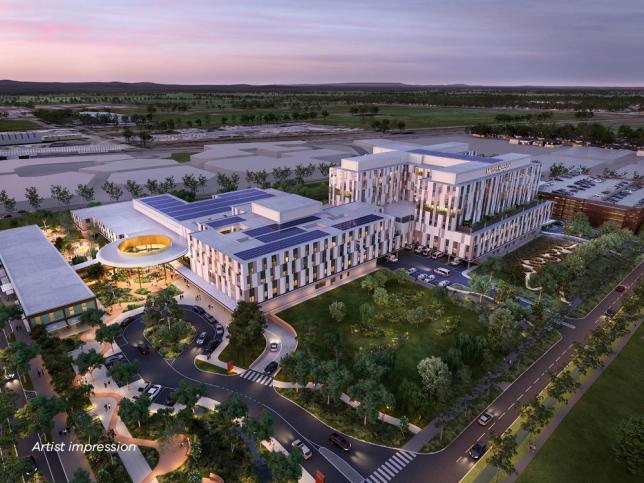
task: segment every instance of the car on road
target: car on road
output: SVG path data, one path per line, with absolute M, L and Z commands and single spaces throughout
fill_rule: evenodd
M 150 347 L 147 343 L 143 342 L 142 342 L 138 344 L 137 345 L 137 349 L 141 355 L 149 355 L 150 353 Z
M 293 448 L 297 448 L 301 450 L 304 458 L 306 460 L 310 459 L 313 455 L 311 450 L 310 450 L 301 440 L 297 439 L 291 443 Z
M 207 338 L 207 333 L 204 331 L 202 331 L 197 337 L 195 341 L 196 345 L 200 346 L 203 345 Z
M 351 443 L 343 436 L 339 434 L 334 432 L 329 437 L 329 441 L 333 444 L 337 446 L 344 451 L 348 452 L 351 448 Z
M 202 315 L 206 314 L 206 312 L 202 307 L 198 306 L 193 306 L 193 311 L 197 313 Z
M 443 280 L 438 283 L 439 288 L 440 287 L 444 287 L 443 288 L 448 286 L 452 283 L 448 280 Z
M 616 313 L 616 311 L 612 308 L 608 308 L 605 313 L 606 316 L 609 317 L 613 317 Z
M 623 285 L 618 285 L 615 290 L 620 293 L 625 291 L 626 287 Z
M 162 386 L 158 384 L 153 384 L 155 385 L 151 385 L 145 390 L 144 394 L 148 396 L 148 397 L 151 401 L 158 395 L 162 388 Z
M 277 342 L 271 342 L 269 348 L 270 352 L 277 352 L 279 347 Z
M 120 322 L 120 326 L 123 328 L 127 327 L 129 325 L 134 321 L 135 317 L 133 316 L 129 316 L 125 318 Z
M 468 455 L 475 460 L 476 460 L 480 459 L 482 455 L 486 452 L 487 448 L 485 444 L 481 442 L 476 442 L 468 451 Z
M 268 375 L 272 375 L 276 371 L 278 367 L 278 363 L 276 361 L 272 361 L 267 364 L 267 365 L 264 370 L 264 374 Z
M 492 420 L 494 416 L 491 414 L 487 412 L 483 412 L 479 417 L 477 420 L 477 423 L 482 426 L 487 426 Z
M 461 264 L 462 263 L 462 259 L 458 257 L 456 257 L 450 261 L 450 265 L 455 266 L 457 266 Z
M 411 268 L 407 268 L 406 270 L 409 275 L 411 275 L 417 272 L 417 269 L 414 267 L 409 267 Z

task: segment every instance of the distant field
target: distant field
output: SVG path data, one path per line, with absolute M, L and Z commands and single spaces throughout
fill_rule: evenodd
M 644 326 L 640 326 L 628 343 L 613 362 L 577 403 L 555 431 L 519 478 L 518 483 L 595 482 L 608 482 L 633 483 L 642 481 L 641 476 L 634 476 L 627 472 L 624 467 L 615 461 L 612 450 L 616 428 L 622 421 L 630 416 L 641 415 L 644 407 L 644 381 L 641 370 L 644 365 Z
M 2 119 L 0 122 L 0 132 L 5 131 L 22 131 L 42 129 L 43 127 L 31 121 L 25 120 L 8 120 Z
M 196 153 L 192 152 L 177 152 L 170 155 L 170 159 L 172 159 L 180 163 L 184 163 L 190 161 L 192 155 Z

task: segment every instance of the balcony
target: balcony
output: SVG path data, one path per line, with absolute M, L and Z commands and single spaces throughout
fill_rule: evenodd
M 535 199 L 529 203 L 513 207 L 497 214 L 489 216 L 485 216 L 479 221 L 473 224 L 465 222 L 457 227 L 457 231 L 458 231 L 470 234 L 480 230 L 486 227 L 500 222 L 506 219 L 520 215 L 538 206 L 546 204 L 543 200 Z

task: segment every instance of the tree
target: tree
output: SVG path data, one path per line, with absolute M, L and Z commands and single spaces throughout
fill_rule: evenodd
M 236 173 L 231 174 L 230 176 L 223 173 L 217 173 L 217 182 L 219 186 L 218 193 L 223 193 L 237 190 L 239 186 L 239 175 Z
M 178 304 L 175 298 L 175 294 L 172 290 L 164 289 L 147 296 L 143 316 L 143 320 L 146 325 L 156 325 L 160 323 L 165 323 L 169 330 L 174 322 L 183 320 L 183 313 Z
M 149 193 L 152 194 L 157 194 L 161 192 L 161 187 L 159 186 L 159 182 L 155 179 L 147 179 L 146 183 L 146 187 Z
M 125 127 L 122 132 L 123 138 L 124 136 L 125 141 L 129 143 L 134 136 L 134 133 L 130 127 Z
M 439 401 L 444 399 L 451 380 L 451 374 L 448 366 L 440 357 L 432 356 L 420 361 L 417 366 L 418 371 L 425 389 L 431 397 Z
M 564 227 L 564 233 L 570 235 L 581 237 L 585 237 L 589 236 L 592 232 L 592 227 L 590 223 L 587 215 L 581 212 L 576 212 L 568 223 Z
M 7 191 L 5 190 L 1 190 L 0 193 L 0 203 L 2 203 L 4 207 L 7 212 L 11 212 L 15 210 L 16 204 L 16 202 L 14 198 L 8 196 Z
M 273 432 L 273 421 L 271 415 L 266 411 L 264 409 L 258 418 L 251 418 L 247 416 L 244 421 L 244 432 L 256 443 L 269 439 Z
M 548 388 L 548 395 L 559 402 L 567 403 L 571 394 L 579 388 L 580 384 L 572 375 L 569 370 L 565 370 L 558 374 L 550 374 L 550 384 Z
M 119 404 L 119 416 L 126 425 L 132 425 L 136 423 L 140 429 L 142 423 L 145 423 L 149 418 L 149 408 L 151 404 L 151 401 L 147 395 L 143 395 L 133 401 L 128 398 L 122 398 Z
M 142 186 L 134 180 L 128 179 L 125 184 L 125 188 L 130 194 L 132 198 L 138 198 L 142 196 L 144 191 Z
M 72 195 L 67 187 L 59 185 L 52 185 L 50 190 L 51 198 L 59 202 L 64 205 L 69 205 L 72 199 Z
M 598 229 L 598 233 L 597 231 L 598 236 L 603 236 L 609 234 L 618 232 L 621 229 L 614 223 L 610 222 L 606 221 L 608 222 L 604 222 Z
M 113 349 L 114 340 L 121 334 L 122 330 L 119 324 L 112 324 L 110 325 L 100 324 L 97 330 L 95 335 L 95 339 L 99 342 L 109 342 Z
M 302 451 L 295 447 L 288 456 L 278 451 L 270 452 L 266 457 L 267 463 L 272 475 L 272 479 L 276 482 L 280 483 L 295 482 L 299 481 L 302 475 L 302 469 L 301 464 L 303 460 Z
M 11 342 L 3 354 L 5 354 L 9 364 L 24 376 L 24 375 L 28 373 L 30 369 L 30 360 L 37 356 L 40 351 L 39 345 L 35 343 L 29 344 L 23 341 L 19 341 L 15 342 Z
M 410 431 L 410 421 L 408 417 L 403 415 L 399 419 L 399 428 L 403 436 L 407 435 Z
M 490 441 L 490 452 L 489 463 L 497 468 L 496 477 L 496 481 L 498 482 L 500 471 L 504 471 L 508 475 L 515 473 L 515 468 L 512 459 L 517 453 L 517 446 L 518 446 L 515 433 L 507 432 L 501 435 L 492 434 Z
M 75 360 L 78 370 L 80 374 L 84 374 L 88 372 L 92 373 L 94 369 L 99 368 L 105 364 L 104 358 L 101 354 L 97 353 L 95 349 L 91 349 L 88 351 L 79 353 Z
M 94 188 L 86 184 L 77 184 L 76 194 L 82 198 L 87 202 L 93 201 L 95 198 L 95 193 Z
M 43 199 L 39 195 L 37 187 L 32 186 L 25 189 L 25 197 L 33 209 L 38 209 L 40 206 Z
M 139 368 L 138 361 L 131 362 L 124 362 L 119 360 L 114 362 L 112 366 L 108 370 L 108 375 L 114 379 L 119 386 L 119 387 L 125 385 L 129 388 L 129 384 L 134 375 L 138 374 Z
M 146 147 L 148 143 L 152 140 L 152 136 L 148 130 L 143 130 L 142 128 L 137 134 L 141 143 L 141 147 Z
M 479 294 L 479 303 L 481 303 L 483 296 L 488 294 L 492 286 L 490 279 L 476 274 L 471 274 L 470 279 L 469 285 L 470 289 Z
M 320 173 L 324 178 L 328 178 L 330 170 L 331 167 L 335 166 L 335 163 L 330 163 L 322 162 L 318 164 L 317 168 Z
M 406 316 L 407 320 L 418 328 L 420 325 L 428 320 L 430 316 L 429 309 L 423 305 L 419 305 L 414 308 L 410 309 L 406 312 Z
M 339 323 L 343 320 L 346 314 L 346 307 L 343 301 L 333 301 L 329 306 L 329 311 L 332 319 Z
M 526 404 L 517 403 L 517 409 L 523 419 L 521 423 L 521 428 L 527 432 L 533 439 L 549 421 L 554 413 L 553 407 L 544 405 L 540 398 L 537 397 L 528 403 Z
M 621 423 L 617 431 L 616 440 L 613 449 L 617 460 L 625 465 L 630 473 L 637 475 L 644 473 L 644 415 L 630 417 Z
M 389 300 L 389 295 L 386 289 L 382 287 L 378 287 L 374 289 L 373 296 L 374 303 L 379 306 L 383 306 L 387 304 Z
M 233 393 L 217 407 L 217 411 L 225 420 L 230 422 L 236 419 L 242 419 L 246 417 L 248 412 L 247 406 L 243 402 L 237 393 Z
M 91 478 L 89 473 L 85 470 L 79 467 L 75 472 L 73 476 L 73 478 L 70 483 L 92 483 L 93 481 Z
M 112 201 L 118 201 L 122 197 L 123 193 L 122 188 L 115 183 L 109 181 L 105 181 L 101 188 L 109 197 Z
M 500 353 L 507 353 L 513 348 L 517 340 L 518 334 L 518 328 L 511 311 L 504 307 L 497 307 L 489 317 L 488 330 L 488 339 L 492 349 Z
M 96 326 L 102 323 L 102 318 L 105 312 L 99 309 L 91 308 L 84 312 L 79 316 L 79 321 L 84 324 L 92 326 Z
M 376 313 L 375 307 L 367 302 L 360 305 L 359 310 L 361 318 L 361 323 L 366 324 L 372 320 Z
M 7 434 L 7 432 L 11 432 L 11 419 L 15 414 L 17 407 L 17 392 L 10 390 L 6 390 L 0 393 L 0 430 L 2 425 L 6 423 L 8 431 L 1 430 L 0 433 Z
M 398 397 L 397 406 L 409 414 L 416 415 L 419 413 L 426 399 L 425 395 L 424 395 L 420 386 L 415 382 L 411 381 L 407 378 L 403 378 L 398 388 Z
M 196 193 L 198 187 L 198 183 L 196 177 L 192 174 L 187 174 L 182 177 L 182 183 L 186 189 L 187 189 L 194 194 L 195 193 Z
M 174 178 L 174 176 L 168 176 L 164 178 L 164 179 L 160 184 L 160 188 L 161 192 L 165 193 L 169 193 L 176 189 L 176 182 Z
M 276 167 L 272 170 L 272 174 L 277 184 L 282 184 L 290 178 L 291 174 L 291 168 L 287 167 Z
M 38 396 L 28 401 L 27 404 L 16 411 L 16 416 L 24 423 L 27 434 L 50 433 L 53 429 L 54 423 L 53 419 L 58 414 L 65 411 L 65 404 L 63 400 L 55 396 L 50 398 L 43 396 Z
M 177 403 L 185 405 L 188 409 L 192 410 L 200 398 L 206 394 L 206 386 L 202 383 L 193 385 L 188 383 L 184 380 L 181 380 L 178 387 L 174 393 L 174 397 Z
M 367 422 L 376 420 L 378 415 L 379 408 L 392 405 L 394 404 L 394 398 L 392 394 L 388 392 L 384 385 L 373 379 L 362 379 L 349 389 L 349 393 L 353 399 L 357 400 L 361 403 L 356 407 L 356 411 L 363 417 L 363 425 L 367 425 Z
M 513 286 L 502 280 L 500 280 L 497 284 L 495 288 L 494 298 L 496 303 L 501 304 L 508 301 L 513 301 L 516 296 L 516 290 Z
M 12 304 L 6 305 L 0 304 L 0 330 L 4 329 L 5 325 L 8 321 L 18 319 L 22 316 L 23 312 L 22 307 L 17 304 Z
M 351 378 L 351 373 L 345 368 L 341 366 L 334 360 L 330 360 L 322 363 L 322 386 L 320 390 L 323 397 L 326 397 L 327 404 L 330 404 L 332 400 L 337 401 L 340 397 L 344 386 L 350 382 Z
M 229 333 L 232 341 L 239 347 L 247 345 L 252 343 L 262 336 L 263 330 L 266 325 L 266 318 L 258 303 L 252 302 L 240 301 L 233 312 L 231 322 L 229 326 Z
M 207 184 L 208 180 L 208 179 L 205 175 L 201 174 L 197 177 L 197 181 L 198 189 L 202 191 L 204 190 Z

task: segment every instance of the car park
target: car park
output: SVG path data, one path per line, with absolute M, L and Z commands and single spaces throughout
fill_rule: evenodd
M 305 460 L 309 460 L 312 456 L 312 452 L 301 440 L 297 439 L 296 440 L 292 442 L 292 447 L 300 449 L 302 453 Z
M 269 348 L 270 352 L 277 352 L 279 348 L 279 347 L 277 342 L 271 342 Z
M 162 388 L 162 386 L 158 384 L 154 384 L 147 387 L 144 393 L 151 401 L 158 395 Z
M 272 375 L 276 371 L 278 367 L 278 363 L 276 361 L 272 361 L 267 364 L 267 365 L 264 370 L 264 374 L 268 375 Z
M 339 434 L 334 432 L 329 437 L 329 441 L 336 446 L 343 450 L 348 452 L 351 448 L 351 443 L 343 436 Z
M 136 345 L 137 349 L 141 355 L 149 355 L 150 353 L 150 348 L 148 344 L 144 342 L 142 342 Z
M 487 448 L 485 444 L 481 442 L 478 442 L 472 446 L 468 451 L 468 455 L 472 458 L 476 460 L 480 459 L 482 455 L 486 452 Z
M 492 420 L 493 419 L 493 415 L 487 412 L 483 412 L 479 417 L 477 420 L 477 423 L 482 426 L 487 426 Z
M 197 337 L 195 340 L 195 344 L 199 346 L 203 345 L 207 338 L 208 337 L 206 332 L 204 331 L 202 331 Z

